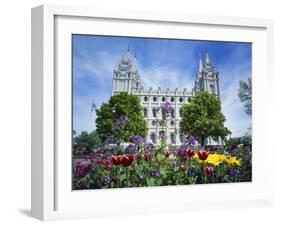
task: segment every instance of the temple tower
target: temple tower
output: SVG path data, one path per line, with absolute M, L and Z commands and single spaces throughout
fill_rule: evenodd
M 122 92 L 126 92 L 130 94 L 140 89 L 141 89 L 140 78 L 138 70 L 137 61 L 136 55 L 133 57 L 130 51 L 129 46 L 118 65 L 113 74 L 113 80 L 112 95 Z
M 204 65 L 202 59 L 200 52 L 199 55 L 199 64 L 198 71 L 195 83 L 195 85 L 194 89 L 195 93 L 200 92 L 207 92 L 216 95 L 220 98 L 219 85 L 219 74 L 212 62 L 210 58 L 207 50 L 206 49 L 205 61 Z

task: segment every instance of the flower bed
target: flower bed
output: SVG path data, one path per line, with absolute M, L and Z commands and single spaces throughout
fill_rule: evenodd
M 251 172 L 249 172 L 250 156 L 251 152 L 240 147 L 235 157 L 225 153 L 221 154 L 215 153 L 211 153 L 206 150 L 201 150 L 197 151 L 193 150 L 191 142 L 176 149 L 168 145 L 164 142 L 159 146 L 155 146 L 151 144 L 144 144 L 143 140 L 134 138 L 138 141 L 134 144 L 129 144 L 131 150 L 127 153 L 121 154 L 107 154 L 103 149 L 97 149 L 86 155 L 84 159 L 76 161 L 74 169 L 73 188 L 78 189 L 118 188 L 127 187 L 161 186 L 170 185 L 200 184 L 215 183 L 240 182 L 251 180 Z
M 199 148 L 195 148 L 196 142 L 195 137 L 191 136 L 186 137 L 183 145 L 176 147 L 166 143 L 167 137 L 165 133 L 167 126 L 167 119 L 175 117 L 172 105 L 167 102 L 156 109 L 162 111 L 162 119 L 156 122 L 163 133 L 159 134 L 160 144 L 156 146 L 150 143 L 145 143 L 143 137 L 136 135 L 130 135 L 131 143 L 124 147 L 124 137 L 120 135 L 123 128 L 130 119 L 125 116 L 121 116 L 112 127 L 116 136 L 110 135 L 103 146 L 87 153 L 83 158 L 74 162 L 73 177 L 73 189 L 89 189 L 112 188 L 135 187 L 176 185 L 199 184 L 217 183 L 240 182 L 251 181 L 251 148 L 245 148 L 241 144 L 234 150 L 227 150 L 219 148 L 219 152 L 209 149 Z

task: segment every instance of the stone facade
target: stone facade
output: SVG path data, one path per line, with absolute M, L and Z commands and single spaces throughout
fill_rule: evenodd
M 219 86 L 219 74 L 209 58 L 208 52 L 206 51 L 205 62 L 202 61 L 201 55 L 199 55 L 199 66 L 194 87 L 190 92 L 186 89 L 180 90 L 176 88 L 173 90 L 160 88 L 154 89 L 151 87 L 147 90 L 142 86 L 138 69 L 137 60 L 136 56 L 133 57 L 129 48 L 123 56 L 113 74 L 112 95 L 122 92 L 127 92 L 139 97 L 144 110 L 144 116 L 147 122 L 148 131 L 146 141 L 155 144 L 159 144 L 159 138 L 160 128 L 157 122 L 157 120 L 161 119 L 161 112 L 156 110 L 161 104 L 167 101 L 173 104 L 175 111 L 175 118 L 168 120 L 168 127 L 166 131 L 167 138 L 167 142 L 172 144 L 179 145 L 184 142 L 184 135 L 180 133 L 179 123 L 181 118 L 181 108 L 183 104 L 188 104 L 192 97 L 198 92 L 206 91 L 220 97 Z M 211 139 L 208 139 L 208 144 L 212 143 Z

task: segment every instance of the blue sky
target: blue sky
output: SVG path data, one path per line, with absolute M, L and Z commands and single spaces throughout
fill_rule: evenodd
M 99 108 L 103 102 L 107 102 L 111 95 L 113 71 L 129 46 L 131 52 L 137 56 L 142 85 L 147 89 L 151 87 L 155 88 L 160 87 L 173 89 L 177 87 L 182 89 L 185 88 L 190 91 L 194 85 L 196 74 L 198 70 L 198 57 L 200 51 L 204 59 L 206 48 L 210 57 L 219 72 L 222 110 L 227 119 L 226 125 L 232 132 L 232 137 L 243 135 L 247 132 L 251 124 L 251 118 L 245 114 L 243 106 L 237 95 L 240 80 L 246 80 L 251 76 L 252 60 L 252 51 L 251 44 L 247 43 L 222 42 L 204 41 L 180 40 L 137 38 L 116 37 L 85 35 L 73 35 L 73 128 L 78 134 L 82 131 L 92 131 L 95 127 L 95 114 L 91 114 L 91 105 L 93 98 Z

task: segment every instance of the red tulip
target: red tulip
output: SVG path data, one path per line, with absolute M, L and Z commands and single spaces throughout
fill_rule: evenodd
M 193 150 L 189 149 L 187 151 L 187 155 L 190 159 L 191 158 L 195 155 L 195 152 Z
M 121 164 L 121 160 L 120 156 L 112 156 L 112 161 L 114 165 L 120 165 Z
M 205 150 L 202 150 L 198 151 L 198 156 L 200 160 L 204 161 L 208 158 L 209 152 Z
M 133 160 L 133 156 L 131 155 L 122 155 L 121 158 L 121 164 L 124 166 L 128 166 L 132 164 Z
M 213 167 L 208 166 L 208 167 L 205 168 L 205 174 L 208 175 L 208 176 L 213 174 L 214 172 L 214 171 Z

